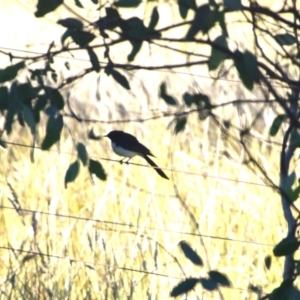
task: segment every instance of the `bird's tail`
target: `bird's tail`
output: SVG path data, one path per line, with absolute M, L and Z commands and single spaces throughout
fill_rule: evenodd
M 160 176 L 164 178 L 169 180 L 169 179 L 165 173 L 155 164 L 155 162 L 146 155 L 143 156 L 145 160 L 150 164 L 148 165 L 151 165 Z

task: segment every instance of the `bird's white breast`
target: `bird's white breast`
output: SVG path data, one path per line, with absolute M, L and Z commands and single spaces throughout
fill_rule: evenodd
M 127 157 L 130 158 L 136 155 L 137 155 L 137 153 L 123 148 L 117 145 L 116 143 L 112 142 L 111 143 L 112 147 L 114 152 L 118 155 L 123 157 Z

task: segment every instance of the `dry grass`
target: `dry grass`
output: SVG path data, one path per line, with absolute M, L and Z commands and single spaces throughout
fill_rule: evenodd
M 249 284 L 259 285 L 264 292 L 269 292 L 281 282 L 282 259 L 274 259 L 270 272 L 264 266 L 264 257 L 272 253 L 272 248 L 285 234 L 286 230 L 280 206 L 279 196 L 269 188 L 264 186 L 259 173 L 255 174 L 242 164 L 243 154 L 239 149 L 222 139 L 221 134 L 208 119 L 201 123 L 196 116 L 192 116 L 185 131 L 175 137 L 172 128 L 167 129 L 171 118 L 164 118 L 143 123 L 134 122 L 119 124 L 102 123 L 96 127 L 100 134 L 106 133 L 113 129 L 120 129 L 133 133 L 157 155 L 157 164 L 166 169 L 171 181 L 162 180 L 152 169 L 133 165 L 121 165 L 114 161 L 101 160 L 101 158 L 119 159 L 112 152 L 108 140 L 97 142 L 87 140 L 90 124 L 78 124 L 65 117 L 65 123 L 72 133 L 65 129 L 60 144 L 47 151 L 35 150 L 35 163 L 30 162 L 29 155 L 30 149 L 10 144 L 6 151 L 0 149 L 1 169 L 0 178 L 1 190 L 0 231 L 1 237 L 0 252 L 1 268 L 0 275 L 2 298 L 22 299 L 82 299 L 167 299 L 171 290 L 181 279 L 191 276 L 204 276 L 210 267 L 226 274 L 232 282 L 232 288 L 221 289 L 225 299 L 257 299 L 256 295 L 248 290 Z M 94 100 L 97 78 L 95 74 L 89 75 L 70 90 L 70 96 L 75 108 L 81 115 L 105 121 L 151 117 L 156 112 L 171 110 L 157 97 L 158 84 L 166 79 L 173 94 L 178 97 L 193 86 L 210 95 L 215 103 L 230 100 L 238 93 L 249 96 L 241 87 L 241 83 L 218 82 L 213 85 L 209 79 L 198 77 L 202 70 L 183 70 L 187 73 L 197 73 L 194 77 L 180 73 L 154 73 L 136 72 L 131 79 L 132 91 L 128 93 L 111 79 L 101 75 L 99 88 L 101 99 L 99 103 Z M 100 161 L 108 174 L 107 182 L 96 180 L 94 185 L 82 164 L 79 177 L 65 189 L 64 180 L 66 169 L 76 158 L 75 146 L 79 140 L 85 143 L 90 156 Z M 279 147 L 274 146 L 269 152 L 265 143 L 260 144 L 253 140 L 252 151 L 275 181 L 278 177 Z M 203 268 L 193 266 L 180 252 L 178 244 L 181 240 L 187 240 L 203 259 L 205 264 Z M 16 127 L 13 134 L 5 138 L 10 142 L 30 145 L 29 130 Z M 220 294 L 205 292 L 199 286 L 190 294 L 189 299 L 220 299 Z M 219 110 L 219 116 L 240 126 L 240 120 L 234 107 Z M 16 199 L 25 212 L 8 209 Z M 157 63 L 164 58 L 163 54 L 152 53 L 151 59 Z M 261 97 L 257 89 L 250 97 L 254 99 Z M 225 149 L 235 160 L 229 159 L 222 154 Z M 138 58 L 142 60 L 150 54 L 146 51 Z M 145 164 L 138 157 L 131 162 Z M 191 216 L 199 223 L 200 230 L 195 225 Z M 266 129 L 260 131 L 262 136 L 267 137 Z M 250 111 L 245 108 L 247 118 L 251 117 Z M 244 182 L 258 183 L 263 185 L 253 185 Z M 39 142 L 45 133 L 40 132 Z M 72 61 L 82 67 L 82 62 Z M 199 231 L 204 237 L 198 236 Z

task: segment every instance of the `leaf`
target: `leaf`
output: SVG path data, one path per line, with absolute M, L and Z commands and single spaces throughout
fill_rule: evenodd
M 176 123 L 174 131 L 175 131 L 175 134 L 178 134 L 179 132 L 184 131 L 187 121 L 187 118 L 185 117 L 180 117 L 176 119 Z
M 186 105 L 189 107 L 194 103 L 194 96 L 186 92 L 185 92 L 182 97 Z
M 63 119 L 62 115 L 58 115 L 56 118 L 54 115 L 51 115 L 48 120 L 46 128 L 46 135 L 42 143 L 41 147 L 43 150 L 47 150 L 54 144 L 61 139 L 60 138 L 60 137 L 63 126 Z
M 238 50 L 237 49 L 234 53 L 234 62 L 235 66 L 244 85 L 248 90 L 252 90 L 254 82 L 258 82 L 260 78 L 260 72 L 258 68 L 257 58 L 251 53 L 248 50 L 243 53 Z
M 205 33 L 214 26 L 215 20 L 215 15 L 214 11 L 211 10 L 209 4 L 205 4 L 203 5 L 198 7 L 196 11 L 195 16 L 192 22 L 187 34 L 187 38 L 190 39 L 194 38 L 196 34 L 200 31 L 204 32 Z
M 100 66 L 98 58 L 96 54 L 92 48 L 88 47 L 87 46 L 87 51 L 93 68 L 96 72 L 99 72 L 100 70 Z
M 65 42 L 68 37 L 71 37 L 74 42 L 79 46 L 82 47 L 86 47 L 96 36 L 92 33 L 84 31 L 75 30 L 69 29 L 68 28 L 62 36 L 61 39 L 62 44 L 64 45 Z
M 5 86 L 1 86 L 0 89 L 0 110 L 7 110 L 8 108 L 8 95 L 9 97 L 8 88 Z
M 98 0 L 91 0 L 94 4 L 98 4 Z
M 208 272 L 209 277 L 213 280 L 219 285 L 230 287 L 231 286 L 231 282 L 229 280 L 227 276 L 217 271 L 213 271 L 213 270 Z
M 40 120 L 40 111 L 44 109 L 46 106 L 48 102 L 48 98 L 44 93 L 43 95 L 39 95 L 37 98 L 37 100 L 33 109 L 34 119 L 35 117 L 35 121 L 37 124 Z
M 160 86 L 159 97 L 161 97 L 167 104 L 172 105 L 177 105 L 177 101 L 171 96 L 167 94 L 166 88 L 166 84 L 164 81 Z
M 199 284 L 199 279 L 197 278 L 189 278 L 181 282 L 176 286 L 173 288 L 170 295 L 172 296 L 170 297 L 176 297 L 187 293 L 193 289 L 198 282 Z
M 211 50 L 211 57 L 210 55 L 208 66 L 210 71 L 217 69 L 220 64 L 227 58 L 228 58 L 228 54 L 225 52 L 212 45 Z M 225 49 L 228 49 L 227 43 L 224 34 L 223 34 L 219 36 L 212 42 L 217 46 L 219 46 Z
M 275 136 L 278 132 L 283 122 L 284 121 L 288 118 L 287 117 L 285 114 L 281 114 L 281 115 L 276 116 L 270 128 L 270 131 L 269 132 L 271 136 Z
M 204 108 L 209 109 L 213 108 L 213 106 L 210 101 L 210 99 L 207 95 L 201 93 L 193 95 L 195 105 L 196 104 L 199 108 L 200 106 Z
M 15 82 L 14 81 L 10 88 L 10 92 L 8 98 L 8 110 L 6 116 L 5 124 L 4 127 L 8 135 L 9 134 L 10 134 L 12 130 L 12 124 L 14 120 L 15 114 L 16 116 L 19 112 L 21 107 L 22 102 L 21 101 L 18 84 Z
M 269 270 L 270 270 L 272 261 L 272 257 L 269 255 L 267 255 L 264 260 L 265 267 Z
M 73 40 L 78 46 L 83 47 L 87 46 L 96 36 L 92 33 L 83 31 L 72 31 L 71 34 L 71 36 Z
M 216 11 L 216 21 L 220 23 L 219 24 L 222 30 L 222 34 L 226 37 L 228 37 L 228 33 L 225 19 L 225 12 L 223 11 Z
M 4 141 L 0 139 L 0 146 L 6 149 L 7 147 L 7 146 L 5 142 L 6 141 Z
M 106 14 L 106 16 L 109 18 L 116 19 L 120 19 L 120 16 L 118 10 L 112 7 L 107 7 L 105 8 Z
M 28 106 L 23 104 L 23 108 L 24 120 L 26 124 L 27 124 L 30 129 L 32 135 L 35 135 L 36 133 L 36 126 L 34 117 L 32 108 Z
M 57 109 L 55 106 L 49 106 L 44 110 L 45 114 L 47 114 L 49 116 L 54 116 L 56 115 L 58 110 Z
M 132 50 L 128 56 L 127 57 L 128 61 L 131 62 L 132 62 L 137 54 L 140 50 L 142 45 L 142 42 L 137 42 L 133 40 L 129 40 L 129 42 L 130 42 L 132 46 Z
M 67 188 L 67 184 L 70 182 L 73 182 L 75 180 L 79 173 L 80 164 L 79 163 L 77 159 L 76 161 L 71 164 L 70 165 L 65 175 L 65 188 Z
M 23 113 L 23 111 L 19 110 L 17 115 L 17 119 L 19 123 L 22 127 L 25 127 L 25 123 Z
M 147 29 L 141 19 L 136 17 L 132 17 L 132 18 L 125 20 L 122 21 L 122 25 L 121 27 L 123 34 L 127 36 L 130 40 L 130 38 L 139 39 L 144 39 L 147 32 Z
M 89 162 L 89 171 L 91 174 L 95 174 L 99 179 L 105 181 L 107 177 L 107 176 L 102 166 L 99 162 L 92 159 L 90 159 Z
M 64 101 L 63 97 L 59 91 L 60 90 L 55 89 L 51 87 L 48 86 L 44 88 L 47 96 L 49 97 L 52 106 L 57 108 L 58 110 L 62 110 L 64 107 Z
M 85 145 L 79 142 L 77 145 L 77 152 L 80 159 L 83 165 L 86 166 L 88 161 L 88 155 Z
M 62 19 L 57 21 L 57 24 L 62 25 L 64 27 L 71 29 L 75 29 L 82 30 L 83 28 L 83 24 L 80 20 L 73 18 L 65 18 L 67 19 Z
M 25 104 L 31 105 L 31 100 L 37 97 L 38 93 L 40 92 L 41 88 L 40 86 L 36 87 L 32 87 L 31 83 L 29 82 L 18 85 L 20 86 L 19 87 L 19 90 L 22 96 L 23 100 Z
M 290 142 L 290 147 L 294 149 L 295 149 L 300 147 L 300 134 L 299 134 L 297 129 L 295 128 L 293 128 L 291 133 Z
M 242 9 L 242 7 L 241 0 L 223 0 L 224 7 L 228 10 L 231 11 L 237 11 Z
M 184 19 L 188 16 L 187 15 L 189 9 L 196 10 L 196 4 L 195 0 L 178 0 L 179 12 L 181 17 Z
M 298 197 L 300 190 L 300 188 L 298 184 L 298 187 L 294 190 L 293 191 L 292 187 L 296 179 L 296 174 L 294 170 L 292 173 L 283 179 L 282 184 L 282 188 L 289 198 L 290 201 L 295 201 Z M 298 182 L 300 185 L 300 180 L 298 180 Z
M 136 7 L 143 1 L 141 0 L 119 0 L 115 2 L 114 1 L 114 5 L 117 7 L 121 7 L 128 8 Z
M 203 262 L 201 258 L 190 246 L 187 242 L 183 241 L 182 240 L 179 244 L 181 249 L 186 257 L 193 263 L 196 265 L 201 266 L 203 266 Z
M 275 256 L 286 256 L 290 254 L 293 254 L 299 247 L 299 242 L 295 236 L 290 236 L 292 237 L 287 237 L 282 240 L 274 247 L 273 252 Z
M 218 286 L 216 281 L 215 281 L 210 278 L 200 278 L 200 280 L 199 280 L 203 288 L 209 291 L 213 291 L 217 289 L 217 285 Z
M 282 45 L 283 46 L 289 46 L 294 44 L 297 43 L 297 38 L 290 34 L 287 33 L 283 34 L 278 34 L 274 36 L 274 37 L 278 44 Z
M 152 30 L 156 27 L 159 20 L 159 15 L 157 7 L 154 7 L 152 11 L 150 22 L 148 27 L 148 31 L 154 31 Z
M 35 17 L 42 17 L 48 13 L 55 10 L 55 9 L 63 3 L 63 0 L 50 0 L 52 1 L 46 0 L 38 0 L 37 6 L 37 10 L 35 13 Z
M 80 8 L 85 8 L 83 6 L 79 0 L 75 0 L 75 5 Z
M 300 261 L 299 260 L 295 260 L 296 268 L 295 266 L 296 275 L 300 275 Z M 1 139 L 0 141 L 1 143 Z
M 105 29 L 112 30 L 117 27 L 121 27 L 123 21 L 120 16 L 117 10 L 117 9 L 110 7 L 105 7 L 106 15 L 105 17 L 98 18 L 100 19 L 96 22 L 97 27 L 98 26 L 101 36 L 105 37 L 109 37 L 108 36 L 104 31 Z
M 129 82 L 128 81 L 125 76 L 120 73 L 117 71 L 113 69 L 107 70 L 109 69 L 106 69 L 108 73 L 108 75 L 112 75 L 115 81 L 117 82 L 126 89 L 129 90 L 130 90 Z
M 300 299 L 300 293 L 293 285 L 294 278 L 289 278 L 285 280 L 284 280 L 279 287 L 274 289 L 269 295 L 268 299 L 271 300 L 293 300 Z
M 23 61 L 20 62 L 15 64 L 7 67 L 4 69 L 0 69 L 0 83 L 3 83 L 7 81 L 13 80 L 17 75 L 19 71 L 25 67 L 25 62 Z

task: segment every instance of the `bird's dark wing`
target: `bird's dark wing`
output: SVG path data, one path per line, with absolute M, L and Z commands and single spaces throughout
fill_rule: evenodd
M 117 145 L 129 150 L 135 152 L 139 153 L 143 155 L 147 155 L 155 157 L 150 151 L 150 150 L 138 141 L 137 138 L 132 135 L 127 133 L 123 133 L 121 137 L 122 138 L 119 138 Z
M 146 155 L 144 155 L 145 160 L 150 164 L 148 165 L 151 165 L 160 176 L 164 178 L 169 180 L 169 179 L 165 173 L 156 165 L 154 161 L 153 161 Z

